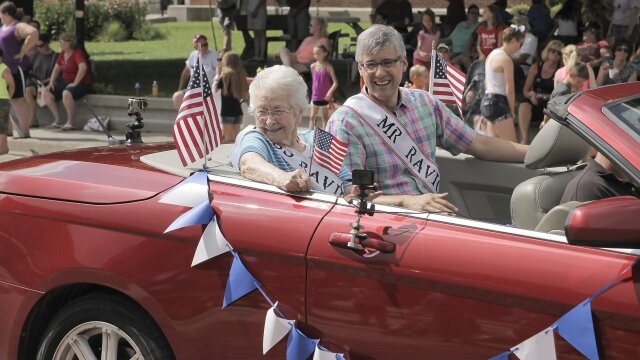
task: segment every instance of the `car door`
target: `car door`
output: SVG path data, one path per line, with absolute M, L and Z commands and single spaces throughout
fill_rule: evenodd
M 228 177 L 210 176 L 210 187 L 213 194 L 213 205 L 221 230 L 228 242 L 237 252 L 244 265 L 260 284 L 265 293 L 274 302 L 278 301 L 278 307 L 287 319 L 300 321 L 305 319 L 304 299 L 305 295 L 305 254 L 313 233 L 322 218 L 334 204 L 336 198 L 320 194 L 301 197 L 289 195 L 270 186 Z M 255 290 L 223 309 L 221 305 L 233 257 L 229 254 L 224 254 L 198 265 L 193 269 L 207 279 L 207 296 L 210 300 L 207 305 L 210 309 L 207 314 L 187 327 L 189 331 L 199 329 L 194 336 L 208 339 L 197 345 L 200 354 L 208 358 L 231 359 L 250 359 L 262 356 L 262 343 L 265 315 L 270 306 L 260 291 Z M 286 350 L 286 340 L 275 346 L 264 358 L 282 358 Z M 186 344 L 193 348 L 195 344 Z
M 331 245 L 328 240 L 336 233 L 347 233 L 355 217 L 353 208 L 344 204 L 337 206 L 325 217 L 314 235 L 308 254 L 307 319 L 310 336 L 319 338 L 330 351 L 348 354 L 349 359 L 485 359 L 499 354 L 542 331 L 613 278 L 636 257 L 630 255 L 567 245 L 564 237 L 515 229 L 510 227 L 439 215 L 421 216 L 393 213 L 393 207 L 379 207 L 376 214 L 362 218 L 363 231 L 371 232 L 384 241 L 395 244 L 395 251 L 364 256 L 352 250 Z M 640 358 L 640 308 L 632 282 L 626 282 L 610 290 L 593 302 L 600 351 L 610 359 Z M 562 358 L 583 358 L 572 347 L 556 336 L 556 349 Z

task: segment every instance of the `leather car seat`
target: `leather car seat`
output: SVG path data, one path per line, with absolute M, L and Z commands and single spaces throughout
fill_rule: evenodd
M 551 232 L 563 229 L 564 218 L 572 208 L 568 206 L 555 211 L 543 222 L 543 217 L 559 204 L 566 187 L 581 166 L 575 166 L 579 160 L 586 156 L 591 148 L 584 140 L 566 127 L 552 119 L 537 135 L 532 142 L 525 157 L 525 167 L 532 169 L 546 169 L 552 167 L 567 167 L 564 171 L 547 172 L 543 174 L 524 181 L 515 188 L 511 198 L 511 216 L 513 226 L 523 229 Z M 570 204 L 575 208 L 578 204 Z

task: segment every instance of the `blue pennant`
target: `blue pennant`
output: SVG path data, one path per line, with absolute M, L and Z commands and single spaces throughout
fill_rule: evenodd
M 488 360 L 507 360 L 509 359 L 509 355 L 513 352 L 510 350 L 498 355 L 491 358 Z
M 557 332 L 568 342 L 590 360 L 599 360 L 598 351 L 596 342 L 591 309 L 590 300 L 587 299 L 562 316 L 552 327 L 556 327 Z
M 307 359 L 315 350 L 316 344 L 320 341 L 316 339 L 309 339 L 303 334 L 295 327 L 293 327 L 288 336 L 286 359 L 289 360 L 300 360 Z
M 242 263 L 238 256 L 234 252 L 234 259 L 230 271 L 224 294 L 223 309 L 235 301 L 252 291 L 258 288 L 259 284 L 256 279 L 252 276 Z
M 193 183 L 204 186 L 207 186 L 208 180 L 208 174 L 203 170 L 201 170 L 194 173 L 186 179 L 182 181 L 182 184 Z
M 178 229 L 198 224 L 208 224 L 214 216 L 213 208 L 207 199 L 199 205 L 193 208 L 179 217 L 166 229 L 164 233 L 167 233 L 172 231 Z

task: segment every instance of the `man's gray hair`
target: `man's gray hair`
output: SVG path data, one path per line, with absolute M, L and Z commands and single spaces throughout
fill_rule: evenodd
M 385 25 L 375 24 L 364 31 L 357 37 L 357 47 L 355 55 L 355 59 L 359 64 L 362 60 L 362 57 L 366 54 L 374 55 L 379 51 L 391 45 L 396 50 L 396 56 L 401 56 L 402 58 L 406 58 L 406 51 L 401 34 L 393 28 Z
M 296 110 L 304 109 L 309 103 L 307 96 L 308 87 L 298 72 L 292 68 L 282 65 L 276 65 L 263 70 L 256 75 L 249 88 L 250 103 L 249 108 L 250 112 L 254 111 L 256 106 L 260 99 L 266 96 L 270 98 L 280 98 L 289 101 L 290 105 Z

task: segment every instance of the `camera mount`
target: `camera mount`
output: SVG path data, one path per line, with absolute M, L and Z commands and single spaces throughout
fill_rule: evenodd
M 374 184 L 374 172 L 371 170 L 363 170 L 357 169 L 352 171 L 352 182 L 354 186 L 358 186 L 359 190 L 358 196 L 359 202 L 356 212 L 357 216 L 355 222 L 351 223 L 351 228 L 350 233 L 351 238 L 346 247 L 357 250 L 363 250 L 363 246 L 361 244 L 362 240 L 367 239 L 367 235 L 360 232 L 361 228 L 360 221 L 363 215 L 373 216 L 375 212 L 375 205 L 367 203 L 367 191 L 370 190 L 376 191 L 376 187 Z M 357 238 L 359 241 L 355 242 Z
M 146 98 L 128 98 L 128 116 L 134 116 L 134 121 L 125 125 L 128 129 L 125 135 L 125 141 L 127 144 L 142 143 L 142 137 L 140 129 L 142 129 L 144 126 L 142 114 L 146 109 L 148 105 Z

